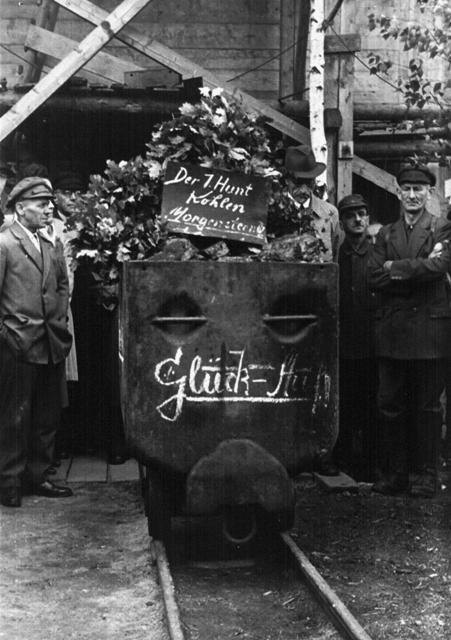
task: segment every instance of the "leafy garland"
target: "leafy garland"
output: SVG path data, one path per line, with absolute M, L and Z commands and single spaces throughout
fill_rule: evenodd
M 176 235 L 169 234 L 160 218 L 164 174 L 167 163 L 171 160 L 269 178 L 271 185 L 269 200 L 267 231 L 269 244 L 261 250 L 240 242 L 239 252 L 243 259 L 274 259 L 270 240 L 296 232 L 296 251 L 291 256 L 304 261 L 322 261 L 323 246 L 312 225 L 310 215 L 303 213 L 302 218 L 289 195 L 284 177 L 282 147 L 281 141 L 271 139 L 267 131 L 265 118 L 245 111 L 239 102 L 225 98 L 221 89 L 202 88 L 200 102 L 196 104 L 184 103 L 179 110 L 181 115 L 157 126 L 145 155 L 117 163 L 108 159 L 104 175 L 92 175 L 87 193 L 81 197 L 77 213 L 68 221 L 68 227 L 77 232 L 71 243 L 73 265 L 88 264 L 98 285 L 100 302 L 108 309 L 113 309 L 117 303 L 121 264 L 126 261 L 156 259 Z M 217 243 L 222 249 L 216 252 L 201 249 L 185 252 L 177 259 L 206 258 L 226 259 L 230 252 L 226 241 L 219 242 L 212 238 L 210 244 Z M 199 244 L 197 237 L 190 237 L 190 246 Z

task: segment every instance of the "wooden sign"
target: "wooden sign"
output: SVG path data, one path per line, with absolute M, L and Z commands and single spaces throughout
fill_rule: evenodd
M 267 183 L 264 178 L 233 172 L 219 170 L 193 165 L 170 162 L 167 167 L 163 191 L 162 210 L 162 219 L 167 222 L 169 230 L 187 234 L 225 238 L 257 244 L 264 244 L 266 240 L 267 194 Z

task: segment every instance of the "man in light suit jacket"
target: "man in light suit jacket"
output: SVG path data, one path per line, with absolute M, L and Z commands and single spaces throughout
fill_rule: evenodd
M 376 312 L 375 327 L 376 351 L 379 362 L 379 380 L 378 403 L 380 418 L 380 433 L 382 470 L 383 474 L 373 487 L 375 492 L 391 495 L 407 490 L 415 497 L 433 497 L 438 489 L 438 459 L 441 425 L 440 395 L 444 385 L 444 359 L 451 357 L 451 310 L 447 276 L 450 260 L 451 224 L 445 219 L 437 219 L 428 212 L 427 203 L 431 187 L 435 185 L 435 176 L 425 167 L 403 169 L 397 177 L 401 207 L 401 216 L 399 220 L 382 228 L 379 232 L 369 264 L 369 285 L 380 293 L 380 305 Z
M 322 257 L 324 261 L 331 261 L 336 258 L 339 243 L 343 238 L 339 228 L 338 210 L 331 204 L 314 195 L 313 190 L 316 178 L 326 170 L 326 165 L 316 160 L 311 148 L 305 145 L 287 147 L 285 158 L 285 166 L 287 182 L 290 197 L 295 203 L 300 215 L 308 214 L 312 215 L 312 224 L 323 245 Z
M 0 234 L 0 501 L 5 506 L 20 507 L 24 480 L 30 481 L 32 493 L 49 497 L 65 497 L 73 494 L 69 488 L 55 485 L 46 478 L 46 471 L 52 462 L 55 438 L 61 407 L 61 379 L 65 359 L 69 351 L 72 339 L 67 327 L 68 279 L 64 264 L 56 257 L 51 244 L 36 232 L 44 226 L 53 209 L 53 192 L 49 180 L 39 177 L 31 177 L 22 179 L 11 191 L 6 205 L 15 210 L 15 222 Z

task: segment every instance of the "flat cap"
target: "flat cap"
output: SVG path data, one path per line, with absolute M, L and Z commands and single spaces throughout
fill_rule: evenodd
M 7 207 L 12 207 L 17 202 L 26 199 L 48 198 L 53 199 L 54 195 L 52 186 L 49 180 L 45 178 L 36 176 L 23 178 L 15 185 L 11 191 L 7 199 L 6 204 Z
M 338 210 L 340 214 L 349 209 L 365 207 L 368 210 L 368 205 L 364 197 L 360 194 L 351 194 L 342 198 L 339 202 L 337 206 Z
M 70 170 L 66 171 L 62 171 L 58 173 L 53 181 L 53 185 L 55 189 L 73 191 L 85 191 L 85 185 L 82 176 L 78 172 Z
M 426 166 L 420 165 L 415 167 L 407 167 L 403 169 L 398 173 L 397 177 L 397 181 L 399 185 L 407 182 L 415 184 L 427 184 L 431 186 L 435 186 L 436 182 L 436 177 Z

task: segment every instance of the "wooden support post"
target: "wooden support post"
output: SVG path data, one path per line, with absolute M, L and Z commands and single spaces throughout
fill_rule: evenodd
M 328 145 L 331 158 L 330 167 L 336 167 L 336 173 L 328 176 L 329 194 L 332 201 L 337 202 L 343 197 L 352 192 L 353 154 L 353 95 L 354 57 L 352 52 L 342 46 L 338 46 L 338 51 L 330 51 L 326 57 L 326 107 L 339 109 L 342 118 L 342 122 L 337 134 L 328 131 Z M 359 43 L 355 43 L 355 47 L 360 48 Z
M 294 0 L 280 0 L 280 48 L 279 71 L 279 98 L 293 94 L 294 59 L 295 51 L 294 42 L 296 38 L 295 25 L 295 9 Z
M 53 31 L 55 26 L 59 9 L 59 5 L 52 0 L 41 0 L 40 7 L 36 21 L 36 26 L 48 29 L 49 31 Z M 25 71 L 24 82 L 27 83 L 34 83 L 39 80 L 45 60 L 45 55 L 39 52 L 32 50 L 26 52 L 25 56 L 28 66 Z
M 300 0 L 298 20 L 297 35 L 296 58 L 295 62 L 294 83 L 293 90 L 296 99 L 303 100 L 309 95 L 305 94 L 306 84 L 306 66 L 310 20 L 311 0 Z
M 58 64 L 32 89 L 26 94 L 5 114 L 0 119 L 0 141 L 4 139 L 73 75 L 82 67 L 120 30 L 148 4 L 149 0 L 124 0 L 110 15 L 81 42 L 77 48 Z
M 351 54 L 340 54 L 339 58 L 338 103 L 337 105 L 342 117 L 342 125 L 338 131 L 337 166 L 337 202 L 343 197 L 352 193 L 353 158 L 354 154 L 353 145 L 353 92 L 354 70 L 354 56 Z

